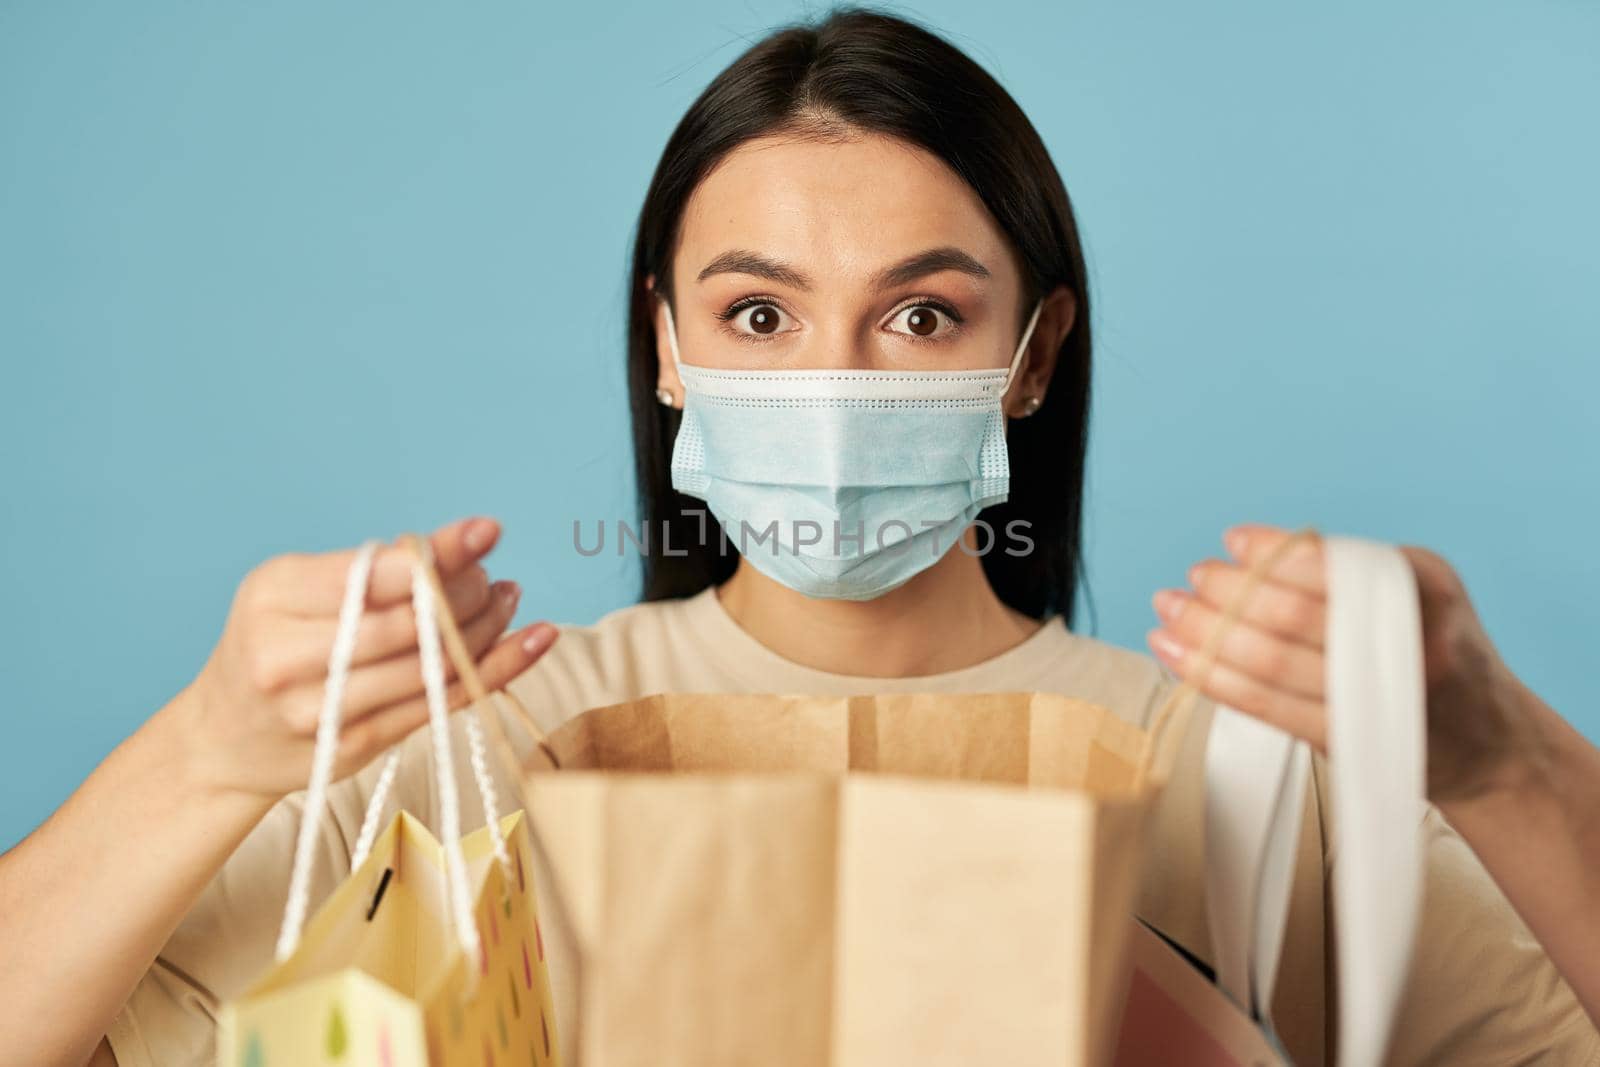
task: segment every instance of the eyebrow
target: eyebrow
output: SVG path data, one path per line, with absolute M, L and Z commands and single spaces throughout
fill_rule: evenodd
M 983 279 L 990 277 L 990 270 L 969 253 L 953 246 L 944 246 L 919 252 L 881 271 L 869 283 L 872 289 L 879 290 L 900 286 L 934 273 L 953 270 Z M 804 291 L 810 291 L 814 284 L 807 275 L 795 268 L 750 250 L 736 249 L 720 253 L 697 275 L 697 282 L 720 273 L 748 274 Z

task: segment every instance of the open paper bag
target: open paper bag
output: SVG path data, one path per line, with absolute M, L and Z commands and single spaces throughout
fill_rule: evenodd
M 1125 984 L 1128 920 L 1142 863 L 1149 808 L 1164 782 L 1176 744 L 1152 745 L 1145 732 L 1101 707 L 1054 694 L 856 696 L 661 695 L 587 711 L 548 736 L 548 751 L 560 769 L 535 765 L 523 779 L 527 803 L 579 941 L 549 940 L 558 1016 L 584 1067 L 746 1065 L 813 1067 L 1002 1064 L 1010 1066 L 1102 1064 L 1110 1052 Z

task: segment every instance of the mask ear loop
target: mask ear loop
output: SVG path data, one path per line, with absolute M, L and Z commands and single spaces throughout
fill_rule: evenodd
M 667 319 L 669 345 L 674 361 L 675 366 L 682 366 L 675 329 L 675 325 L 670 302 L 663 296 L 657 296 L 661 301 Z
M 1004 398 L 1015 378 L 1017 370 L 1024 355 L 1036 324 L 1042 310 L 1043 299 L 1041 298 L 1036 303 L 1009 365 L 1005 379 L 1000 390 L 1000 397 Z

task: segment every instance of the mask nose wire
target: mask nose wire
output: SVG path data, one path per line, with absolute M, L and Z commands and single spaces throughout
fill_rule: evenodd
M 675 366 L 681 366 L 681 360 L 675 330 L 675 324 L 670 304 L 665 297 L 660 297 L 665 312 L 668 329 L 668 339 Z
M 1005 396 L 1014 380 L 1018 368 L 1042 309 L 1043 301 L 1041 297 L 1035 305 L 1008 368 L 1005 380 L 1000 390 L 1001 398 Z

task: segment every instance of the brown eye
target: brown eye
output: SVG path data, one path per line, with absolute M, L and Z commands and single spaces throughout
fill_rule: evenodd
M 907 333 L 918 338 L 935 338 L 954 331 L 959 320 L 953 313 L 931 304 L 912 304 L 900 310 L 891 321 L 890 328 L 893 332 Z
M 729 323 L 733 333 L 742 338 L 770 337 L 778 333 L 787 332 L 793 327 L 786 323 L 787 316 L 780 308 L 770 303 L 754 300 L 744 303 L 736 303 L 726 311 L 719 313 L 718 317 Z
M 749 310 L 748 324 L 754 332 L 762 334 L 769 334 L 774 332 L 778 329 L 779 317 L 777 310 L 769 305 L 759 305 Z
M 936 312 L 929 308 L 919 308 L 912 308 L 906 319 L 906 324 L 910 331 L 921 336 L 928 336 L 935 332 L 938 326 L 938 317 Z

